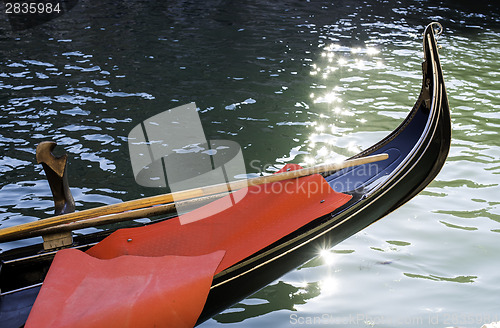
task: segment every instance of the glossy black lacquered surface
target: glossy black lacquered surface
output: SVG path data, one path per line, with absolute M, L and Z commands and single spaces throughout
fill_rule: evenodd
M 400 206 L 417 194 L 431 182 L 441 169 L 447 156 L 450 145 L 451 133 L 449 107 L 432 26 L 427 26 L 424 35 L 424 47 L 423 80 L 421 93 L 409 115 L 394 132 L 378 143 L 354 157 L 383 153 L 389 153 L 389 160 L 323 175 L 333 189 L 353 195 L 352 200 L 332 213 L 316 219 L 300 229 L 215 276 L 207 301 L 199 321 L 200 323 L 268 284 L 285 273 L 317 255 L 317 249 L 333 246 L 369 225 Z M 5 252 L 1 257 L 0 286 L 2 293 L 0 300 L 0 327 L 19 327 L 26 318 L 53 257 L 54 253 L 44 253 L 39 245 Z M 83 236 L 75 239 L 75 245 L 83 249 L 105 237 L 110 231 L 96 235 Z
M 352 194 L 353 198 L 350 202 L 328 215 L 317 219 L 293 234 L 284 238 L 253 257 L 242 262 L 216 276 L 204 310 L 198 322 L 204 321 L 232 304 L 256 291 L 316 255 L 318 250 L 333 246 L 364 228 L 400 206 L 424 189 L 440 171 L 448 154 L 451 138 L 451 125 L 449 109 L 442 73 L 432 26 L 428 26 L 424 34 L 424 47 L 423 82 L 421 94 L 414 107 L 404 122 L 392 133 L 383 140 L 354 157 L 383 153 L 388 153 L 390 157 L 387 161 L 348 169 L 325 176 L 325 178 L 335 190 Z

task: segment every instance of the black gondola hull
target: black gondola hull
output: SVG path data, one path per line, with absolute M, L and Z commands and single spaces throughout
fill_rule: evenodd
M 390 135 L 378 143 L 354 157 L 386 153 L 390 155 L 389 161 L 326 174 L 325 178 L 336 191 L 348 193 L 354 197 L 349 202 L 332 213 L 316 219 L 300 229 L 236 264 L 215 276 L 205 307 L 199 319 L 200 323 L 220 312 L 318 255 L 319 250 L 331 247 L 351 236 L 399 207 L 412 198 L 427 186 L 440 171 L 448 154 L 451 140 L 451 124 L 448 102 L 432 26 L 428 26 L 424 34 L 423 86 L 419 98 L 406 120 Z M 3 290 L 0 299 L 0 327 L 19 327 L 25 322 L 54 254 L 41 252 L 41 246 L 31 246 L 1 254 L 0 286 Z M 75 239 L 77 246 L 84 250 L 110 233 L 106 232 Z

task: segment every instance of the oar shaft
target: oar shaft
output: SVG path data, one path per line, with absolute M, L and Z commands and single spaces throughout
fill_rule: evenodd
M 0 242 L 24 238 L 35 231 L 56 226 L 117 213 L 146 208 L 157 205 L 166 204 L 178 201 L 207 196 L 239 189 L 250 186 L 286 180 L 323 172 L 333 171 L 359 165 L 371 163 L 387 159 L 387 154 L 376 155 L 359 158 L 338 163 L 319 165 L 314 167 L 250 179 L 186 190 L 173 193 L 154 196 L 124 202 L 80 211 L 56 216 L 7 228 L 0 229 Z
M 198 198 L 172 203 L 145 208 L 124 212 L 116 213 L 95 218 L 91 218 L 80 221 L 68 223 L 62 225 L 58 225 L 29 233 L 29 237 L 48 235 L 61 232 L 72 231 L 92 227 L 134 220 L 136 219 L 149 218 L 175 212 L 177 205 L 187 206 L 191 209 L 204 205 L 224 196 L 224 192 L 219 194 L 211 195 Z

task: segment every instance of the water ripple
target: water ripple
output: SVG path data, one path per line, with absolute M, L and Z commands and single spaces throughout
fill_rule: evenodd
M 106 0 L 74 8 L 70 14 L 24 33 L 11 32 L 6 21 L 0 21 L 0 222 L 3 227 L 31 221 L 51 215 L 54 204 L 41 166 L 35 163 L 35 147 L 40 141 L 57 140 L 57 154 L 70 153 L 69 181 L 79 210 L 156 193 L 136 187 L 128 159 L 127 136 L 130 129 L 149 117 L 176 106 L 196 101 L 207 139 L 231 139 L 241 144 L 247 162 L 257 159 L 268 174 L 290 161 L 309 165 L 348 157 L 376 142 L 392 131 L 409 111 L 420 91 L 421 35 L 424 25 L 438 18 L 446 30 L 438 40 L 453 119 L 453 140 L 449 158 L 439 176 L 425 191 L 397 211 L 340 245 L 349 252 L 301 268 L 282 278 L 283 283 L 274 283 L 216 320 L 259 326 L 290 327 L 290 314 L 321 316 L 324 312 L 343 319 L 357 314 L 412 315 L 496 311 L 499 274 L 492 264 L 498 261 L 500 150 L 499 79 L 500 17 L 492 2 L 447 1 L 435 6 L 415 0 L 397 2 L 356 0 L 338 3 L 257 1 L 253 2 L 119 2 Z M 218 325 L 213 320 L 203 325 Z

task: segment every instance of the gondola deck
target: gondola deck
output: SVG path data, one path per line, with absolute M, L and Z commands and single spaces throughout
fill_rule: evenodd
M 334 191 L 352 196 L 348 202 L 331 212 L 317 217 L 261 249 L 256 251 L 214 275 L 203 311 L 198 319 L 200 323 L 254 292 L 315 256 L 319 245 L 330 247 L 359 231 L 402 205 L 426 187 L 440 171 L 448 154 L 451 138 L 451 124 L 448 102 L 432 23 L 424 32 L 424 45 L 423 81 L 420 95 L 409 115 L 396 130 L 378 143 L 357 155 L 353 158 L 385 153 L 389 154 L 389 159 L 381 162 L 366 164 L 322 175 Z M 40 246 L 35 245 L 6 252 L 0 255 L 2 262 L 0 274 L 0 326 L 5 327 L 19 327 L 24 324 L 52 260 L 56 252 L 43 252 Z M 74 247 L 85 250 L 107 236 L 110 232 L 102 233 L 75 238 Z

